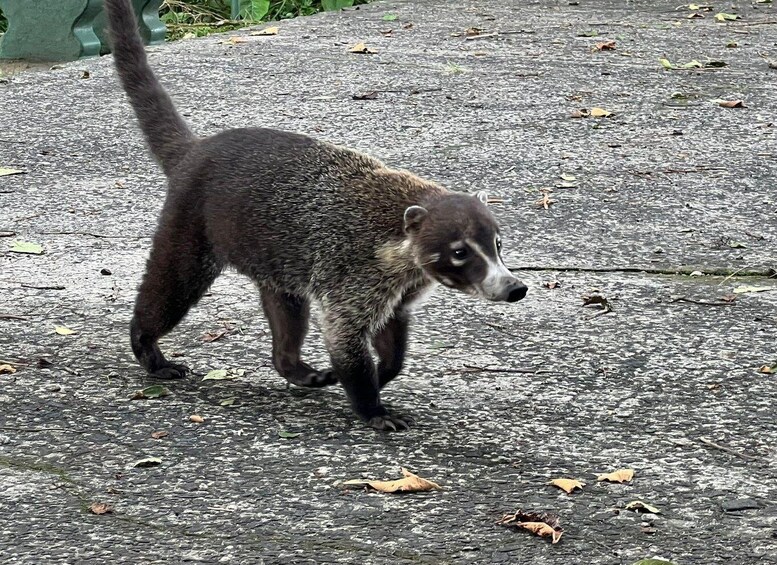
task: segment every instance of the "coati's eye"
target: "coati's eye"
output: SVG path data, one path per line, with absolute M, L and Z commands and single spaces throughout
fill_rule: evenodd
M 502 247 L 502 243 L 500 238 L 497 238 L 496 240 L 496 244 L 497 252 L 500 253 L 501 253 Z
M 466 259 L 469 255 L 469 250 L 465 247 L 461 247 L 463 248 L 458 248 L 453 250 L 453 254 L 454 258 L 458 260 L 462 260 Z

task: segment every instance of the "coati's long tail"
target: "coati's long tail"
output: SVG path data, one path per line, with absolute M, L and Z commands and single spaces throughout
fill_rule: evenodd
M 105 0 L 104 4 L 108 20 L 114 58 L 122 85 L 128 96 L 152 152 L 160 163 L 165 173 L 169 174 L 196 138 L 176 110 L 170 97 L 161 85 L 148 64 L 145 49 L 138 31 L 136 19 L 129 0 Z

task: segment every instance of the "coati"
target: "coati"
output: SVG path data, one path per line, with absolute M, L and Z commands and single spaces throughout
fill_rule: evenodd
M 117 71 L 152 152 L 168 178 L 168 190 L 131 320 L 131 344 L 135 357 L 151 376 L 164 379 L 184 377 L 187 367 L 167 361 L 156 342 L 175 327 L 228 265 L 255 280 L 271 331 L 273 364 L 279 373 L 296 386 L 319 387 L 340 382 L 357 416 L 378 430 L 408 429 L 408 420 L 388 413 L 378 392 L 400 372 L 406 352 L 410 304 L 438 283 L 488 300 L 513 302 L 524 298 L 528 288 L 509 272 L 500 256 L 501 246 L 498 225 L 487 207 L 485 192 L 474 195 L 453 192 L 405 171 L 391 169 L 372 157 L 303 135 L 262 128 L 232 129 L 204 139 L 192 134 L 149 66 L 129 0 L 105 0 Z M 310 300 L 319 301 L 323 310 L 322 328 L 333 369 L 321 371 L 302 361 L 301 347 L 307 331 Z M 378 357 L 377 368 L 370 348 Z

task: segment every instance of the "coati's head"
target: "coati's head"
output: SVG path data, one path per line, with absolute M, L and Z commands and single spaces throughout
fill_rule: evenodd
M 501 259 L 501 243 L 498 224 L 486 205 L 487 195 L 484 191 L 476 194 L 451 193 L 430 202 L 424 206 L 409 206 L 404 213 L 404 228 L 409 237 L 417 263 L 429 277 L 448 287 L 483 297 L 488 300 L 513 302 L 521 299 L 527 294 L 527 287 L 508 270 Z

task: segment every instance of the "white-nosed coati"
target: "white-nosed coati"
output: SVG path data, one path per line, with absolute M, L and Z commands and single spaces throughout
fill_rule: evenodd
M 170 379 L 184 376 L 188 368 L 166 360 L 156 341 L 175 327 L 226 266 L 232 266 L 256 282 L 273 336 L 273 363 L 279 373 L 295 385 L 317 387 L 340 382 L 358 416 L 378 430 L 407 429 L 407 420 L 391 415 L 381 403 L 378 391 L 400 372 L 405 354 L 410 303 L 436 283 L 496 301 L 518 301 L 528 289 L 508 271 L 501 259 L 498 225 L 485 204 L 486 194 L 471 195 L 453 192 L 404 171 L 394 170 L 366 155 L 298 134 L 259 128 L 234 129 L 206 138 L 194 137 L 148 65 L 129 0 L 105 0 L 117 71 L 150 147 L 168 177 L 169 187 L 131 322 L 131 343 L 134 354 L 151 376 Z M 333 366 L 331 371 L 319 371 L 302 361 L 300 350 L 308 328 L 309 301 L 319 300 L 323 311 L 323 333 Z M 379 361 L 376 369 L 369 346 L 373 347 Z

